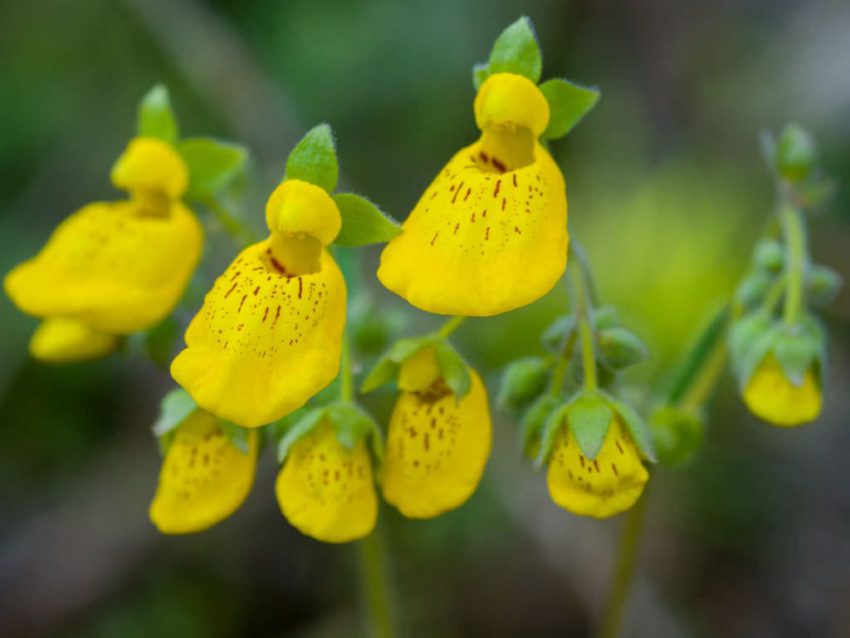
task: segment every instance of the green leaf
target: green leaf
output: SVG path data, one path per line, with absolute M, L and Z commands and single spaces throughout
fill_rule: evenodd
M 581 86 L 563 79 L 551 79 L 540 85 L 540 89 L 548 101 L 550 110 L 550 119 L 547 128 L 541 136 L 546 139 L 557 139 L 564 136 L 577 125 L 582 118 L 593 109 L 600 97 L 600 92 L 597 88 Z
M 571 402 L 567 409 L 566 416 L 568 427 L 576 439 L 581 450 L 588 459 L 593 460 L 598 455 L 610 426 L 613 416 L 613 412 L 610 406 L 597 394 L 582 394 Z
M 656 462 L 656 457 L 649 427 L 636 411 L 631 406 L 624 402 L 619 401 L 609 395 L 603 395 L 608 402 L 614 409 L 620 417 L 630 434 L 637 447 L 646 459 L 652 462 Z
M 550 361 L 537 357 L 525 357 L 512 362 L 506 367 L 502 377 L 497 403 L 501 408 L 515 412 L 519 412 L 531 402 L 545 389 L 551 365 Z
M 543 425 L 541 436 L 540 447 L 535 463 L 536 468 L 540 468 L 548 463 L 557 436 L 565 425 L 565 418 L 569 405 L 569 401 L 551 410 Z
M 335 145 L 331 128 L 328 124 L 320 124 L 309 131 L 296 146 L 287 159 L 285 175 L 286 179 L 296 179 L 308 182 L 321 187 L 330 193 L 336 188 L 338 180 L 338 164 Z
M 436 339 L 434 335 L 429 334 L 415 337 L 410 337 L 397 340 L 391 348 L 388 356 L 396 363 L 401 364 L 416 353 L 423 348 L 433 345 Z
M 602 363 L 609 368 L 615 370 L 621 370 L 642 362 L 648 359 L 650 354 L 648 347 L 638 336 L 628 329 L 621 327 L 614 327 L 599 331 L 598 336 L 599 353 Z
M 240 146 L 223 142 L 210 138 L 190 138 L 179 141 L 176 149 L 188 166 L 190 177 L 190 182 L 187 198 L 198 201 L 214 197 L 244 170 L 248 155 L 247 150 Z
M 169 94 L 165 86 L 158 84 L 146 93 L 139 104 L 137 120 L 137 132 L 139 136 L 157 138 L 172 143 L 177 140 L 178 132 L 178 125 L 170 104 Z
M 277 459 L 279 463 L 283 463 L 287 457 L 291 448 L 297 441 L 313 431 L 319 424 L 326 415 L 327 408 L 323 407 L 310 410 L 285 433 L 278 443 L 277 450 Z
M 219 419 L 219 426 L 231 442 L 238 450 L 244 454 L 249 454 L 249 439 L 250 429 L 238 425 L 224 419 Z
M 512 73 L 521 75 L 536 83 L 540 80 L 542 69 L 542 59 L 539 46 L 536 39 L 531 22 L 528 17 L 521 17 L 502 32 L 495 41 L 489 59 L 489 74 Z
M 550 415 L 561 403 L 561 398 L 547 394 L 538 398 L 525 413 L 520 423 L 520 438 L 522 454 L 530 459 L 536 457 L 541 446 L 541 431 Z
M 356 194 L 344 193 L 333 197 L 340 211 L 342 222 L 342 227 L 334 243 L 345 246 L 361 246 L 389 241 L 401 232 L 401 228 L 396 221 L 384 213 L 369 200 Z
M 473 66 L 472 73 L 473 83 L 474 87 L 477 91 L 490 74 L 489 65 L 488 63 L 478 63 Z
M 380 358 L 361 384 L 361 393 L 368 393 L 387 383 L 397 377 L 401 365 L 393 361 L 388 355 Z
M 155 436 L 160 437 L 175 429 L 191 414 L 197 409 L 197 406 L 188 392 L 181 388 L 175 388 L 167 393 L 162 399 L 160 409 L 160 415 L 152 428 Z
M 436 353 L 441 372 L 443 379 L 452 391 L 455 396 L 456 402 L 459 402 L 467 395 L 471 388 L 471 376 L 466 363 L 458 352 L 447 341 L 442 341 L 436 344 Z

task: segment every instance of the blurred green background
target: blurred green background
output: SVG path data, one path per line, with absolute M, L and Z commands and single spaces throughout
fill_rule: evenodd
M 242 217 L 260 227 L 263 200 L 281 173 L 287 152 L 307 128 L 323 120 L 335 126 L 346 186 L 371 197 L 398 218 L 404 218 L 426 185 L 455 150 L 475 138 L 470 66 L 485 59 L 495 35 L 522 13 L 533 18 L 544 53 L 544 77 L 563 76 L 602 87 L 602 103 L 575 132 L 553 148 L 568 181 L 571 234 L 583 240 L 596 269 L 602 294 L 650 344 L 655 358 L 634 371 L 637 379 L 657 383 L 712 309 L 732 292 L 773 202 L 772 185 L 758 153 L 757 132 L 794 119 L 812 131 L 822 146 L 823 164 L 840 183 L 837 199 L 810 227 L 814 257 L 850 277 L 850 4 L 785 0 L 509 2 L 352 0 L 43 0 L 0 4 L 0 272 L 35 253 L 58 221 L 89 200 L 117 198 L 107 171 L 134 131 L 136 101 L 155 82 L 167 83 L 185 135 L 210 134 L 241 141 L 255 157 Z M 300 536 L 281 518 L 273 493 L 274 461 L 267 453 L 249 502 L 230 520 L 196 537 L 158 537 L 146 516 L 160 461 L 149 427 L 171 382 L 166 372 L 133 353 L 96 363 L 52 368 L 28 360 L 25 346 L 36 321 L 21 315 L 4 296 L 0 302 L 0 636 L 349 636 L 361 633 L 355 547 L 322 545 Z M 682 470 L 656 472 L 639 575 L 627 619 L 629 637 L 850 636 L 850 294 L 845 290 L 825 318 L 831 337 L 826 409 L 817 425 L 788 431 L 771 428 L 746 414 L 727 375 L 712 405 L 706 448 L 697 462 Z M 464 508 L 431 522 L 410 522 L 383 511 L 407 636 L 587 636 L 599 611 L 621 521 L 583 521 L 550 504 L 543 477 L 518 460 L 514 423 L 497 414 L 494 453 L 480 490 Z M 495 389 L 499 367 L 515 356 L 538 352 L 537 335 L 567 303 L 558 290 L 539 303 L 499 318 L 469 322 L 458 334 L 458 344 Z M 204 290 L 237 249 L 211 225 L 207 257 L 177 317 L 186 322 Z M 368 279 L 380 308 L 406 308 Z M 433 325 L 433 320 L 411 312 L 410 331 Z M 385 416 L 391 396 L 379 397 L 370 405 Z

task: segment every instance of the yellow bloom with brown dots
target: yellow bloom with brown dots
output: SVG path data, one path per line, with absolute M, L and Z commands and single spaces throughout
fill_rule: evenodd
M 555 442 L 548 468 L 547 480 L 550 496 L 556 504 L 575 514 L 600 518 L 609 517 L 631 508 L 640 496 L 649 477 L 637 448 L 619 416 L 614 415 L 598 453 L 592 461 L 583 452 L 573 432 L 568 428 L 561 429 Z
M 491 447 L 492 427 L 485 387 L 476 372 L 470 369 L 471 390 L 459 401 L 441 377 L 434 347 L 422 349 L 401 365 L 398 383 L 402 393 L 397 402 L 389 425 L 382 474 L 382 486 L 385 499 L 406 516 L 413 518 L 429 518 L 459 507 L 471 497 L 481 480 Z
M 248 452 L 243 452 L 232 442 L 222 429 L 218 418 L 202 410 L 196 410 L 178 427 L 164 459 L 155 496 L 149 511 L 151 520 L 162 533 L 181 534 L 201 531 L 228 517 L 243 503 L 250 491 L 255 477 L 259 443 L 258 432 L 249 432 L 247 438 Z
M 135 138 L 117 162 L 112 175 L 114 184 L 129 191 L 131 196 L 127 201 L 93 203 L 82 208 L 60 224 L 39 254 L 13 269 L 5 278 L 4 285 L 7 294 L 22 311 L 38 317 L 76 321 L 93 334 L 123 335 L 149 328 L 164 318 L 178 302 L 200 257 L 203 239 L 202 228 L 193 214 L 179 199 L 187 187 L 187 169 L 179 155 L 166 143 L 155 139 Z M 44 350 L 43 343 L 30 347 L 36 356 L 45 353 L 45 359 L 57 360 Z M 80 353 L 89 356 L 107 348 L 85 348 Z M 51 335 L 58 338 L 54 325 Z M 106 346 L 103 338 L 98 345 Z
M 377 501 L 372 472 L 371 459 L 364 439 L 359 440 L 350 451 L 338 440 L 331 424 L 324 420 L 313 430 L 294 443 L 278 476 L 276 483 L 276 495 L 283 514 L 290 523 L 304 534 L 324 542 L 339 543 L 355 540 L 366 536 L 373 530 L 377 517 Z
M 549 122 L 549 104 L 540 89 L 529 79 L 512 73 L 497 73 L 490 76 L 479 89 L 474 105 L 476 122 L 482 133 L 479 140 L 456 154 L 427 189 L 403 225 L 403 232 L 388 243 L 382 254 L 378 277 L 384 285 L 413 305 L 428 312 L 472 316 L 491 316 L 529 304 L 548 292 L 560 278 L 566 266 L 568 240 L 566 191 L 562 174 L 545 148 L 537 141 Z
M 807 371 L 799 385 L 795 385 L 786 375 L 776 357 L 771 354 L 766 357 L 746 384 L 743 394 L 744 401 L 752 413 L 758 417 L 778 426 L 791 427 L 811 422 L 820 415 L 822 404 L 822 396 L 819 383 L 813 370 Z
M 333 380 L 338 371 L 346 302 L 345 282 L 336 263 L 325 246 L 332 241 L 340 229 L 340 214 L 332 198 L 320 187 L 298 180 L 285 180 L 270 197 L 267 209 L 267 221 L 271 232 L 269 238 L 246 248 L 217 280 L 185 334 L 187 347 L 172 361 L 171 372 L 176 381 L 187 390 L 200 407 L 242 426 L 251 427 L 266 425 L 294 411 Z

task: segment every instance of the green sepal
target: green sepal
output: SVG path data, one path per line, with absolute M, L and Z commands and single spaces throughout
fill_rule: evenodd
M 488 63 L 478 63 L 473 66 L 472 71 L 472 75 L 473 85 L 476 90 L 476 92 L 489 76 L 490 72 Z
M 523 16 L 506 28 L 495 41 L 489 59 L 489 75 L 500 73 L 511 73 L 521 75 L 536 83 L 540 80 L 542 72 L 542 58 L 540 50 L 530 19 Z
M 173 144 L 178 138 L 178 127 L 176 118 L 172 110 L 168 90 L 164 85 L 157 84 L 145 94 L 139 104 L 137 118 L 137 132 L 138 136 L 156 138 Z
M 497 400 L 497 405 L 502 409 L 514 412 L 519 412 L 532 402 L 545 389 L 548 379 L 551 366 L 551 360 L 538 357 L 526 357 L 511 362 L 505 369 L 503 373 Z
M 675 467 L 688 463 L 697 453 L 701 448 L 704 440 L 705 424 L 702 416 L 673 405 L 665 404 L 655 408 L 650 417 L 650 428 L 655 448 L 660 463 L 666 466 Z
M 368 393 L 389 382 L 398 376 L 400 365 L 394 361 L 388 356 L 383 356 L 378 360 L 362 383 L 359 391 L 363 394 Z
M 192 200 L 201 201 L 214 197 L 243 172 L 248 158 L 248 151 L 244 147 L 210 138 L 188 138 L 177 143 L 176 148 L 189 170 L 190 182 L 186 197 Z
M 805 321 L 790 327 L 784 327 L 777 335 L 772 345 L 772 351 L 789 381 L 794 385 L 800 387 L 803 383 L 806 373 L 813 369 L 818 369 L 823 356 L 824 348 L 824 334 L 815 320 Z
M 436 354 L 442 377 L 446 384 L 455 396 L 455 400 L 458 404 L 471 390 L 472 381 L 467 364 L 461 355 L 446 340 L 441 340 L 436 343 Z
M 546 81 L 540 85 L 540 89 L 546 98 L 549 105 L 550 115 L 548 126 L 541 136 L 545 139 L 559 139 L 567 134 L 595 107 L 600 97 L 600 91 L 594 87 L 587 87 L 557 78 Z
M 744 388 L 758 367 L 772 348 L 780 327 L 767 312 L 758 311 L 733 322 L 729 332 L 729 344 L 730 354 L 733 370 L 738 380 L 740 388 Z
M 815 265 L 809 268 L 806 281 L 807 285 L 807 298 L 813 305 L 825 307 L 832 303 L 840 290 L 843 283 L 842 277 L 835 271 L 825 266 L 819 265 Z
M 224 419 L 218 418 L 220 428 L 234 446 L 243 454 L 249 454 L 249 440 L 250 429 L 238 425 Z
M 327 407 L 319 407 L 321 408 L 308 409 L 300 419 L 285 432 L 278 442 L 277 449 L 277 457 L 278 463 L 283 463 L 286 459 L 292 446 L 299 440 L 314 430 L 326 416 Z
M 577 323 L 574 315 L 566 315 L 558 318 L 544 331 L 541 337 L 541 342 L 545 348 L 554 353 L 561 353 L 568 338 L 574 334 Z
M 178 427 L 198 408 L 191 396 L 182 388 L 178 387 L 168 392 L 161 401 L 159 417 L 152 427 L 152 431 L 157 440 L 162 456 L 166 454 Z
M 401 228 L 396 221 L 384 213 L 368 199 L 352 193 L 343 193 L 332 196 L 341 213 L 342 223 L 341 230 L 333 243 L 344 246 L 362 246 L 386 242 L 397 236 L 401 232 Z
M 656 462 L 657 460 L 649 427 L 637 411 L 628 404 L 618 400 L 611 396 L 600 392 L 621 419 L 629 432 L 638 449 L 646 459 L 652 462 Z
M 747 309 L 760 303 L 771 286 L 775 278 L 772 273 L 761 270 L 756 270 L 743 279 L 735 291 L 735 300 Z
M 599 452 L 610 427 L 613 416 L 613 411 L 610 405 L 598 393 L 580 393 L 568 406 L 566 412 L 567 426 L 575 438 L 585 457 L 591 460 L 595 459 Z
M 785 250 L 782 243 L 775 239 L 763 239 L 757 243 L 753 253 L 753 263 L 759 269 L 771 272 L 778 272 L 782 270 L 785 259 Z
M 801 182 L 809 176 L 815 164 L 817 157 L 817 150 L 812 136 L 805 130 L 794 122 L 785 126 L 777 139 L 775 157 L 776 169 L 779 175 L 790 182 Z
M 616 309 L 612 306 L 603 306 L 593 310 L 593 314 L 592 319 L 594 328 L 597 330 L 603 330 L 615 327 L 619 325 L 619 317 Z
M 380 463 L 383 459 L 383 439 L 377 424 L 373 418 L 359 406 L 352 402 L 342 401 L 330 405 L 326 409 L 326 415 L 331 423 L 337 438 L 341 445 L 349 451 L 353 451 L 360 440 L 368 436 L 376 460 Z
M 434 345 L 438 338 L 432 334 L 415 337 L 410 337 L 397 340 L 386 354 L 380 357 L 361 385 L 360 391 L 365 394 L 374 390 L 395 378 L 398 374 L 401 364 L 423 348 Z
M 522 453 L 525 457 L 533 459 L 538 455 L 541 445 L 541 431 L 550 415 L 562 402 L 560 398 L 549 393 L 540 397 L 527 409 L 520 422 L 520 442 Z
M 569 406 L 569 402 L 563 403 L 551 410 L 544 422 L 540 438 L 540 447 L 535 461 L 535 465 L 538 469 L 544 466 L 548 463 L 556 439 L 562 428 L 566 426 L 566 416 Z
M 339 172 L 335 144 L 331 127 L 327 124 L 321 124 L 308 131 L 291 152 L 286 163 L 285 178 L 302 180 L 318 186 L 331 193 L 337 186 Z
M 650 355 L 648 347 L 634 332 L 622 327 L 613 327 L 598 331 L 597 339 L 599 357 L 603 365 L 613 370 L 621 370 L 642 362 L 648 359 Z

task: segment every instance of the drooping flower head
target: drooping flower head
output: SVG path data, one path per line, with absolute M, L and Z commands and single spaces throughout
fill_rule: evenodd
M 482 134 L 478 141 L 456 153 L 427 189 L 403 225 L 403 232 L 385 247 L 377 276 L 386 287 L 422 310 L 439 314 L 487 317 L 529 304 L 549 291 L 563 274 L 567 257 L 567 203 L 563 176 L 546 149 L 539 143 L 541 138 L 553 139 L 564 135 L 594 103 L 599 94 L 556 79 L 537 86 L 540 75 L 540 53 L 527 19 L 521 19 L 502 34 L 495 44 L 488 66 L 475 77 L 481 84 L 474 102 L 475 121 Z M 567 115 L 563 107 L 567 103 L 580 105 Z

